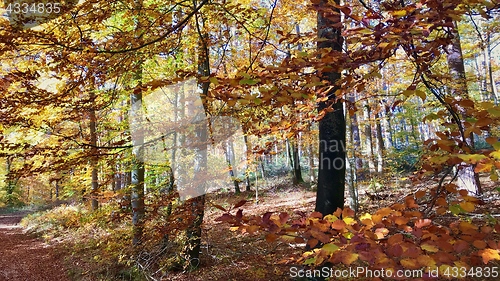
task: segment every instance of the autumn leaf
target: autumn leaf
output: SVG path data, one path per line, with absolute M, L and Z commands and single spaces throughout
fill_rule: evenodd
M 428 252 L 430 252 L 434 253 L 439 251 L 438 247 L 437 247 L 434 245 L 428 243 L 424 243 L 419 247 L 422 249 Z
M 462 202 L 459 204 L 462 209 L 467 212 L 473 212 L 475 208 L 475 204 L 471 202 Z
M 334 254 L 332 253 L 336 251 L 340 248 L 338 246 L 332 243 L 328 243 L 324 245 L 321 250 L 325 253 L 329 255 Z
M 247 203 L 247 200 L 242 200 L 240 201 L 233 206 L 233 210 L 234 209 L 238 208 L 242 206 L 246 203 Z
M 485 263 L 486 265 L 489 261 L 494 260 L 500 260 L 499 250 L 493 249 L 488 248 L 488 249 L 479 250 L 478 255 L 482 257 L 484 265 Z
M 420 219 L 415 222 L 415 226 L 418 228 L 422 228 L 430 225 L 432 221 L 429 219 Z
M 482 249 L 486 248 L 487 244 L 485 241 L 481 240 L 476 240 L 471 244 L 478 249 Z
M 346 227 L 346 223 L 342 220 L 338 220 L 334 221 L 331 225 L 332 229 L 339 230 L 344 229 Z
M 420 266 L 416 259 L 402 259 L 400 262 L 400 263 L 404 268 L 411 269 L 416 269 L 420 268 Z
M 427 255 L 421 255 L 417 257 L 418 264 L 422 266 L 428 267 L 432 267 L 436 265 L 436 263 L 433 258 Z

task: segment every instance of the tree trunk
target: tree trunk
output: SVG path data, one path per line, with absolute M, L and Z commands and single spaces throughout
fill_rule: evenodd
M 90 115 L 90 134 L 91 154 L 91 170 L 92 168 L 91 175 L 92 179 L 91 188 L 91 206 L 93 211 L 97 210 L 99 206 L 98 201 L 96 197 L 99 189 L 98 176 L 97 163 L 98 165 L 97 146 L 97 137 L 96 126 L 97 120 L 95 108 L 91 108 L 89 113 Z M 91 91 L 90 98 L 94 102 L 95 96 Z
M 365 128 L 366 146 L 366 150 L 368 155 L 369 177 L 371 177 L 371 174 L 375 173 L 376 169 L 376 167 L 374 159 L 374 145 L 372 132 L 371 121 L 371 109 L 370 107 L 367 103 L 364 108 L 364 114 L 366 125 L 365 123 Z
M 245 148 L 246 160 L 245 175 L 246 187 L 246 191 L 251 191 L 251 186 L 249 174 L 250 172 L 250 167 L 249 169 L 250 163 L 250 146 L 248 138 L 248 137 L 245 133 L 244 138 Z
M 376 129 L 377 139 L 377 173 L 382 176 L 384 165 L 383 160 L 383 156 L 385 151 L 385 147 L 383 138 L 382 127 L 380 117 L 380 115 L 377 111 L 375 114 Z
M 308 147 L 309 151 L 309 171 L 310 183 L 312 183 L 316 182 L 316 176 L 314 168 L 314 147 L 312 143 L 310 143 Z
M 186 210 L 190 212 L 192 219 L 186 230 L 186 241 L 183 249 L 181 255 L 185 260 L 184 265 L 184 270 L 192 270 L 197 268 L 200 264 L 200 255 L 202 230 L 201 226 L 203 222 L 204 215 L 205 199 L 204 193 L 197 192 L 203 195 L 192 198 L 186 202 L 187 206 Z M 205 190 L 205 185 L 203 179 L 207 171 L 208 125 L 206 121 L 207 106 L 207 102 L 206 98 L 208 94 L 209 86 L 210 82 L 201 82 L 197 85 L 201 90 L 200 97 L 204 110 L 204 116 L 200 116 L 198 124 L 195 129 L 196 138 L 199 143 L 195 149 L 195 159 L 194 168 L 195 182 L 199 191 Z M 195 23 L 199 35 L 198 68 L 198 74 L 206 77 L 210 76 L 210 68 L 208 40 L 208 35 L 202 32 L 204 23 L 202 18 L 200 24 L 200 17 L 197 13 Z M 197 1 L 192 1 L 196 7 Z
M 315 210 L 325 215 L 333 213 L 339 208 L 344 208 L 345 174 L 346 169 L 345 165 L 346 155 L 345 149 L 346 133 L 346 124 L 343 109 L 343 103 L 337 99 L 335 93 L 338 88 L 337 82 L 341 76 L 339 69 L 328 72 L 321 72 L 321 78 L 327 81 L 329 85 L 333 86 L 327 94 L 328 100 L 319 103 L 318 108 L 320 112 L 333 105 L 333 111 L 326 111 L 325 115 L 319 122 L 319 160 L 318 181 Z M 318 37 L 320 40 L 317 44 L 318 50 L 330 48 L 333 55 L 342 52 L 343 39 L 341 35 L 341 28 L 339 25 L 341 18 L 339 10 L 325 0 L 321 0 L 318 5 L 317 24 Z M 339 6 L 340 0 L 335 0 L 335 4 Z M 335 68 L 335 64 L 330 66 Z
M 292 147 L 293 167 L 294 174 L 293 183 L 296 184 L 303 183 L 304 181 L 302 175 L 300 163 L 299 149 L 298 142 L 299 141 L 297 136 L 296 135 L 295 140 L 291 145 Z
M 132 143 L 133 147 L 132 151 L 133 159 L 133 166 L 130 175 L 132 188 L 131 201 L 132 213 L 133 211 L 132 220 L 134 228 L 133 244 L 135 245 L 139 244 L 142 238 L 145 213 L 144 192 L 145 169 L 143 160 L 144 148 L 144 134 L 141 128 L 142 124 L 141 112 L 142 104 L 142 90 L 135 90 L 130 97 L 131 107 L 130 114 L 132 118 L 132 122 L 136 124 L 136 130 L 132 139 Z M 142 62 L 137 62 L 136 77 L 138 84 L 137 89 L 140 89 L 142 74 Z
M 455 84 L 452 85 L 453 88 L 450 94 L 456 97 L 468 98 L 469 94 L 468 93 L 465 69 L 459 34 L 457 24 L 455 23 L 453 28 L 450 29 L 453 36 L 452 44 L 449 45 L 447 49 L 447 61 L 451 76 Z M 479 175 L 474 170 L 475 165 L 464 165 L 458 172 L 458 177 L 457 184 L 460 189 L 465 189 L 472 195 L 478 195 L 482 193 L 481 188 L 481 184 L 479 180 Z M 474 154 L 474 146 L 473 133 L 469 136 L 463 136 L 465 141 L 470 147 Z M 462 123 L 457 125 L 462 126 Z
M 498 105 L 500 101 L 500 99 L 496 86 L 493 75 L 492 56 L 491 37 L 490 33 L 489 35 L 488 33 L 487 40 L 487 47 L 486 45 L 488 60 L 485 64 L 487 63 L 488 69 L 489 82 L 491 89 L 491 93 L 493 94 L 494 100 L 496 105 Z
M 225 150 L 226 161 L 228 166 L 228 172 L 230 177 L 233 182 L 235 189 L 235 193 L 237 194 L 241 193 L 241 191 L 239 187 L 239 182 L 237 178 L 237 173 L 236 169 L 234 165 L 235 164 L 234 147 L 232 139 L 228 139 L 225 144 L 224 150 Z
M 360 133 L 358 121 L 358 114 L 355 112 L 350 118 L 351 122 L 350 124 L 351 136 L 353 147 L 354 167 L 353 167 L 356 173 L 356 181 L 361 179 L 361 181 L 365 179 L 365 173 L 363 169 L 363 161 L 359 154 L 362 150 Z M 352 103 L 356 102 L 354 95 L 350 95 L 348 100 Z

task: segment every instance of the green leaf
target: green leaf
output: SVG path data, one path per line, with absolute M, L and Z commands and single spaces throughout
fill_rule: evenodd
M 304 262 L 304 265 L 310 265 L 315 264 L 316 258 L 317 257 L 313 257 L 313 258 L 306 259 Z
M 333 252 L 337 251 L 339 248 L 338 246 L 332 243 L 327 243 L 329 244 L 325 244 L 322 248 L 322 252 L 323 251 L 328 254 L 330 255 L 334 253 Z
M 449 208 L 449 210 L 453 213 L 451 214 L 457 215 L 465 212 L 464 211 L 459 205 L 451 205 Z
M 260 82 L 260 79 L 255 79 L 247 78 L 249 79 L 244 79 L 240 80 L 239 84 L 242 85 L 255 85 Z

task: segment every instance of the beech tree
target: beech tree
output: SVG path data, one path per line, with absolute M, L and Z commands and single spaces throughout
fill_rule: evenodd
M 327 80 L 327 86 L 322 96 L 319 97 L 321 101 L 318 108 L 323 116 L 319 122 L 319 158 L 318 183 L 315 210 L 325 215 L 330 214 L 337 210 L 337 208 L 344 208 L 345 172 L 346 153 L 345 149 L 346 133 L 346 125 L 343 108 L 342 92 L 338 85 L 341 69 L 332 63 L 342 58 L 343 39 L 341 33 L 341 16 L 340 11 L 327 1 L 323 0 L 317 5 L 318 13 L 318 49 L 320 54 L 324 54 L 325 61 L 329 61 L 331 63 L 324 63 L 323 68 L 318 70 L 321 74 L 322 79 Z M 339 5 L 339 1 L 334 2 Z

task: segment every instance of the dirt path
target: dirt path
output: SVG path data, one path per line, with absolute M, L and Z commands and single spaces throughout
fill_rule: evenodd
M 61 251 L 50 245 L 46 244 L 39 240 L 23 233 L 22 229 L 18 224 L 22 218 L 27 213 L 14 213 L 12 214 L 0 214 L 0 281 L 64 281 L 69 280 L 62 265 L 63 261 L 63 257 Z

